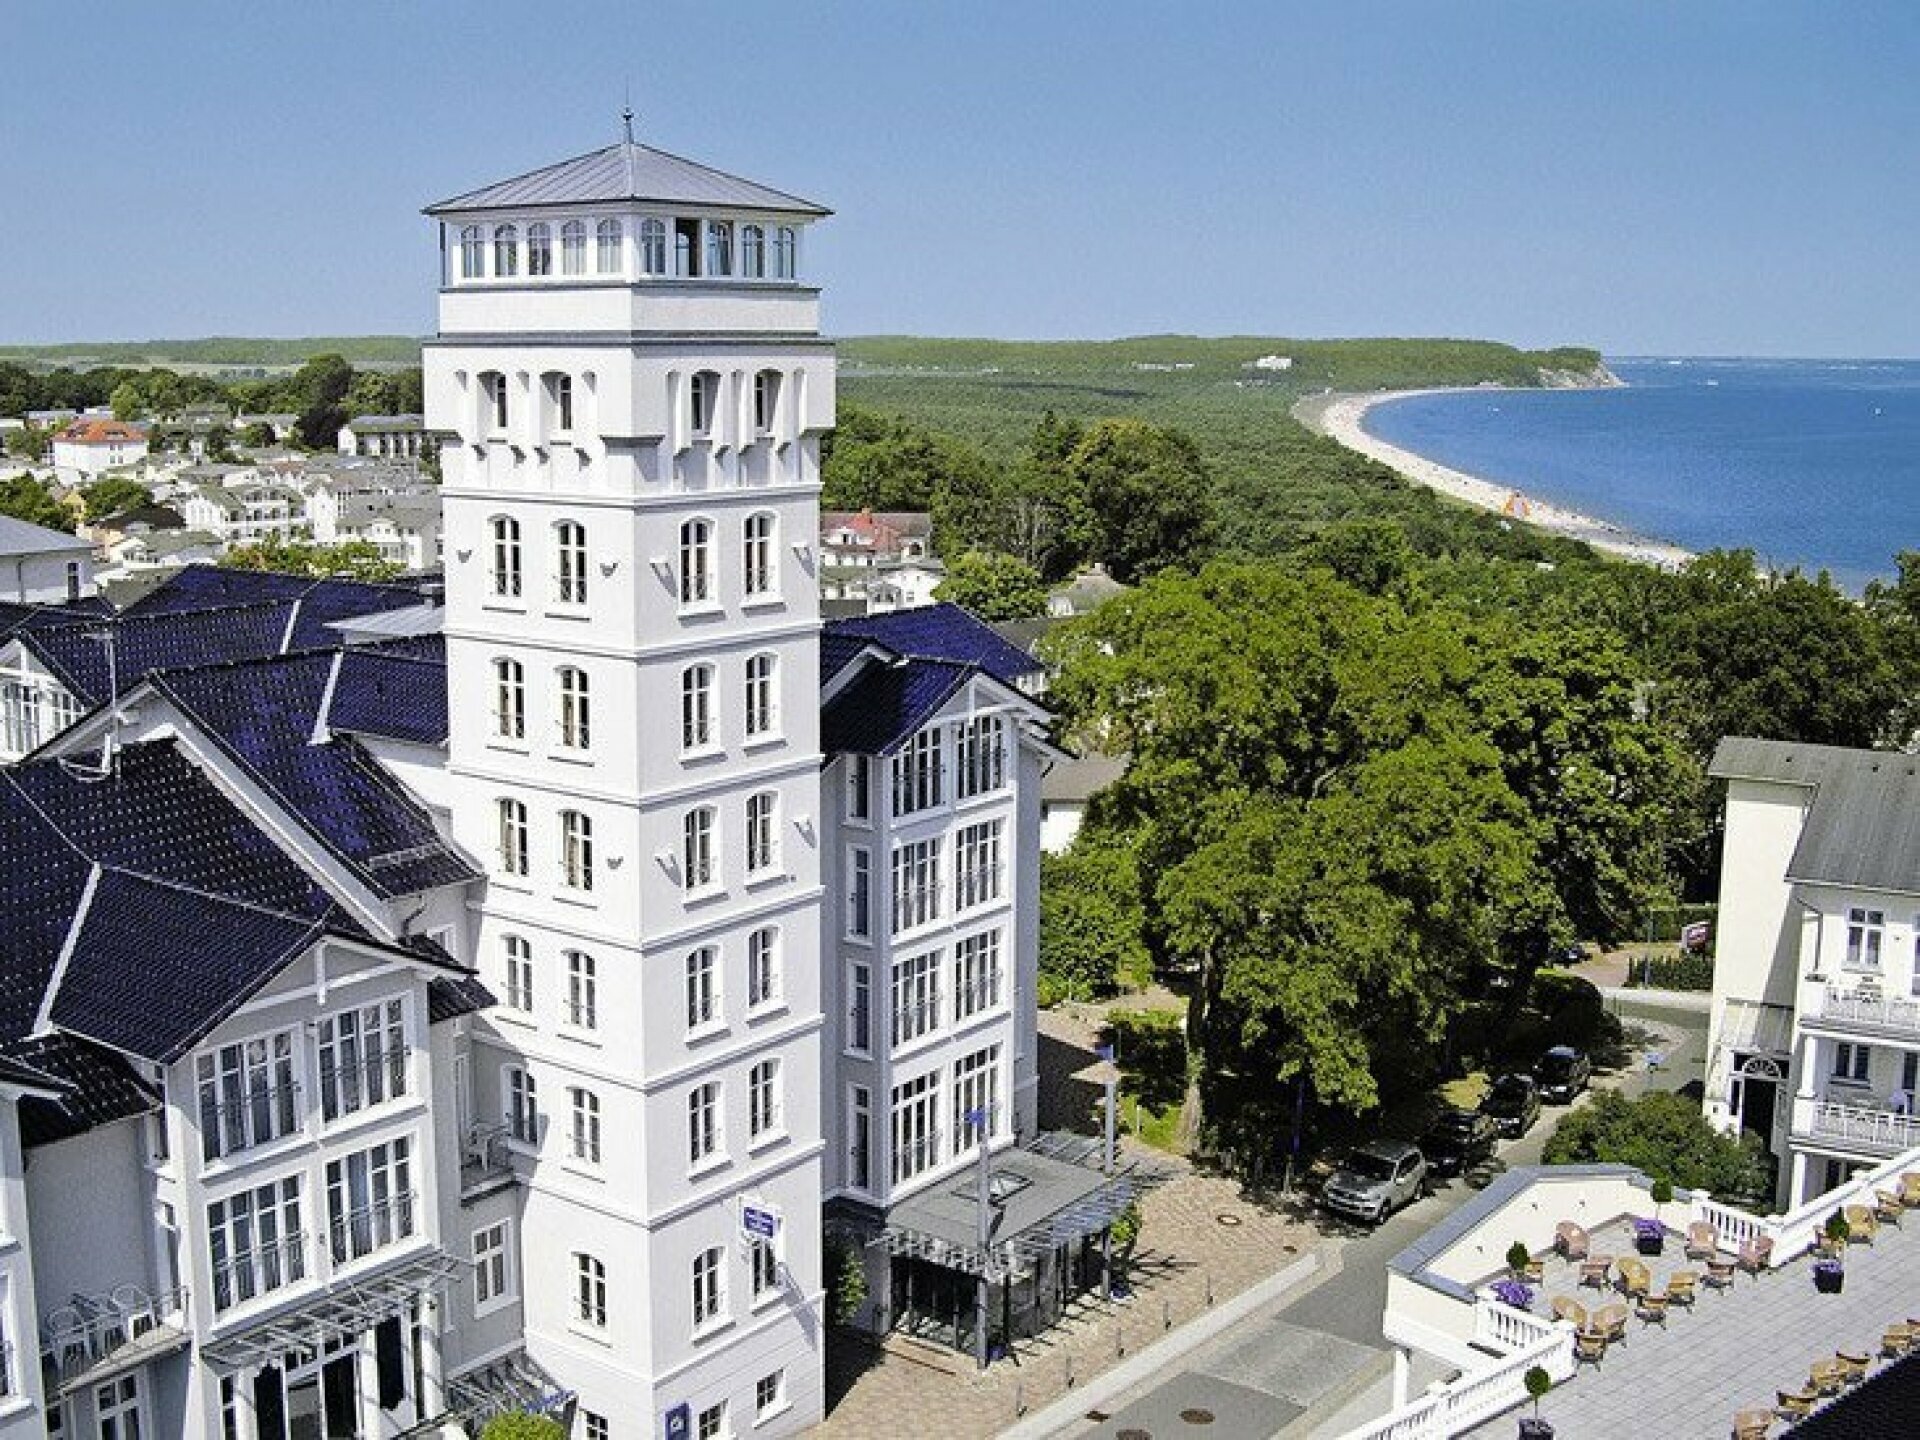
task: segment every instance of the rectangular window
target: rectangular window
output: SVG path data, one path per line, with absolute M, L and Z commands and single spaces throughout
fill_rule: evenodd
M 848 754 L 845 763 L 846 777 L 845 814 L 847 821 L 866 824 L 871 822 L 871 757 L 863 754 Z
M 849 1048 L 861 1054 L 871 1050 L 871 967 L 864 963 L 856 963 L 850 966 L 850 983 Z
M 199 1118 L 204 1160 L 209 1161 L 257 1146 L 293 1132 L 298 1124 L 294 1062 L 294 1034 L 289 1030 L 234 1043 L 196 1057 Z
M 939 727 L 929 727 L 914 734 L 891 761 L 893 812 L 896 816 L 910 814 L 942 803 L 944 792 L 943 752 Z
M 720 1104 L 720 1087 L 718 1082 L 709 1082 L 696 1087 L 689 1093 L 688 1106 L 689 1128 L 689 1164 L 697 1167 L 719 1155 L 721 1135 Z
M 727 1433 L 727 1406 L 724 1400 L 701 1410 L 696 1420 L 695 1440 L 725 1440 Z
M 1005 784 L 1005 763 L 1004 722 L 998 715 L 982 715 L 963 723 L 956 732 L 957 756 L 957 796 L 964 799 L 998 790 Z
M 697 1330 L 722 1318 L 725 1306 L 724 1281 L 725 1250 L 719 1246 L 700 1252 L 694 1261 L 692 1275 L 692 1310 L 693 1326 Z
M 562 836 L 560 878 L 564 888 L 590 893 L 594 886 L 593 840 L 591 819 L 578 811 L 566 810 L 560 816 Z
M 408 1052 L 403 999 L 395 998 L 323 1018 L 318 1025 L 319 1075 L 324 1119 L 330 1121 L 405 1095 L 408 1088 Z
M 536 1082 L 530 1072 L 519 1066 L 509 1066 L 504 1069 L 506 1118 L 510 1139 L 526 1146 L 537 1146 L 540 1138 Z
M 967 1153 L 980 1143 L 983 1135 L 990 1135 L 996 1130 L 999 1105 L 999 1045 L 993 1045 L 965 1057 L 955 1063 L 952 1090 L 952 1130 L 955 1156 Z M 984 1124 L 975 1125 L 968 1116 L 984 1117 Z
M 509 416 L 509 396 L 507 376 L 497 372 L 489 372 L 481 377 L 490 420 L 494 432 L 504 432 L 508 428 Z
M 1848 913 L 1847 947 L 1844 965 L 1849 969 L 1877 971 L 1880 967 L 1881 948 L 1884 932 L 1884 912 L 1875 909 L 1851 908 Z
M 956 944 L 954 965 L 954 999 L 955 1021 L 961 1021 L 1000 1004 L 1002 981 L 1000 931 L 994 930 L 968 937 Z
M 745 686 L 745 731 L 749 738 L 772 735 L 775 731 L 777 720 L 777 703 L 775 687 L 776 659 L 770 655 L 756 655 L 747 660 Z
M 896 934 L 936 920 L 941 912 L 941 895 L 939 879 L 939 842 L 937 837 L 895 846 L 892 856 L 892 930 Z
M 965 827 L 958 834 L 956 848 L 955 879 L 956 885 L 955 900 L 956 910 L 963 910 L 997 899 L 1002 891 L 1001 836 L 1002 822 L 998 819 Z
M 750 1298 L 756 1302 L 776 1292 L 779 1287 L 779 1263 L 774 1244 L 762 1238 L 756 1237 L 749 1243 L 750 1283 Z
M 936 951 L 901 959 L 894 964 L 893 975 L 892 1045 L 896 1048 L 928 1034 L 937 1026 L 939 1019 L 938 977 L 940 954 Z
M 576 1316 L 580 1323 L 598 1329 L 606 1328 L 608 1314 L 608 1289 L 605 1265 L 596 1258 L 576 1251 Z
M 506 984 L 505 1002 L 508 1008 L 525 1013 L 531 1013 L 534 1003 L 534 975 L 530 944 L 523 936 L 507 935 L 504 940 Z
M 1833 1079 L 1849 1082 L 1867 1083 L 1869 1076 L 1871 1058 L 1871 1046 L 1840 1041 L 1835 1047 L 1832 1074 Z
M 561 233 L 562 274 L 573 276 L 585 273 L 586 233 L 584 222 L 570 221 L 563 225 Z
M 871 1102 L 869 1089 L 862 1086 L 853 1086 L 850 1091 L 849 1114 L 849 1179 L 854 1187 L 864 1190 L 871 1189 Z
M 232 1195 L 209 1205 L 207 1215 L 215 1312 L 222 1311 L 305 1278 L 305 1237 L 302 1227 L 299 1179 L 290 1178 Z
M 688 813 L 684 821 L 683 852 L 683 885 L 688 892 L 700 890 L 716 883 L 713 831 L 715 814 L 711 807 L 702 807 Z
M 569 1140 L 571 1158 L 589 1165 L 598 1166 L 601 1162 L 601 1128 L 600 1103 L 595 1093 L 580 1087 L 570 1087 L 571 1121 Z
M 474 1271 L 474 1308 L 476 1316 L 499 1302 L 511 1299 L 513 1294 L 510 1266 L 509 1221 L 502 1221 L 474 1232 L 472 1240 Z
M 777 1003 L 781 994 L 778 947 L 778 932 L 772 927 L 762 927 L 749 934 L 747 945 L 747 1001 L 749 1009 L 762 1009 Z
M 682 673 L 682 747 L 686 752 L 704 749 L 712 743 L 712 667 L 708 665 L 695 665 Z
M 756 1383 L 755 1401 L 757 1418 L 764 1418 L 780 1410 L 784 1403 L 784 1370 L 778 1370 L 762 1377 Z
M 554 429 L 559 434 L 570 434 L 574 427 L 574 409 L 573 384 L 571 374 L 555 373 L 549 377 L 549 396 L 552 409 Z
M 687 1026 L 690 1032 L 719 1024 L 721 1020 L 720 992 L 717 950 L 710 945 L 689 953 L 686 964 Z
M 847 935 L 863 939 L 871 936 L 872 884 L 870 851 L 863 847 L 853 847 L 848 852 L 847 919 Z
M 892 1178 L 896 1185 L 911 1179 L 931 1167 L 937 1161 L 939 1136 L 937 1121 L 938 1105 L 937 1074 L 931 1073 L 892 1088 Z
M 498 800 L 499 858 L 501 872 L 507 876 L 524 877 L 529 873 L 528 824 L 526 808 L 523 802 L 513 799 Z
M 94 1400 L 99 1440 L 143 1440 L 146 1433 L 138 1371 L 118 1377 L 95 1387 Z
M 746 867 L 750 876 L 773 870 L 777 860 L 776 838 L 777 828 L 775 818 L 778 797 L 772 792 L 761 792 L 750 796 L 746 803 Z
M 776 1132 L 782 1127 L 782 1111 L 780 1091 L 779 1061 L 767 1060 L 754 1064 L 749 1077 L 749 1131 L 751 1139 L 758 1139 Z
M 586 1030 L 597 1029 L 597 964 L 592 956 L 580 951 L 569 951 L 567 956 L 568 972 L 568 1020 L 571 1025 Z
M 337 1267 L 413 1236 L 415 1229 L 416 1196 L 411 1187 L 410 1142 L 404 1136 L 326 1164 L 326 1177 L 332 1261 Z
M 609 1422 L 605 1417 L 594 1412 L 580 1411 L 583 1430 L 583 1440 L 610 1440 Z

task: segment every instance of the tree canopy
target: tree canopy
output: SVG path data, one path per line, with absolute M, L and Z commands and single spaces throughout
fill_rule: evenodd
M 55 530 L 72 531 L 74 527 L 74 515 L 56 499 L 48 486 L 30 473 L 0 481 L 0 514 Z
M 1736 1203 L 1762 1203 L 1771 1198 L 1772 1170 L 1756 1136 L 1737 1138 L 1719 1133 L 1707 1122 L 1696 1101 L 1674 1092 L 1651 1091 L 1632 1100 L 1610 1090 L 1596 1094 L 1591 1103 L 1564 1116 L 1542 1154 L 1547 1165 L 1610 1162 L 1632 1165 L 1649 1176 L 1686 1189 L 1705 1188 L 1713 1197 Z
M 1047 606 L 1047 589 L 1038 571 L 1017 557 L 997 552 L 968 550 L 947 562 L 947 576 L 934 590 L 935 599 L 958 603 L 989 623 L 1040 616 Z
M 368 581 L 385 581 L 399 574 L 403 567 L 383 558 L 377 546 L 367 540 L 352 540 L 330 545 L 270 537 L 232 548 L 220 557 L 220 565 L 230 568 L 316 576 L 331 576 Z

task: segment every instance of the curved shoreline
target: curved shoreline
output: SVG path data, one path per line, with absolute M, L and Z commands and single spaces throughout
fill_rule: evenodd
M 1628 530 L 1614 524 L 1543 500 L 1511 487 L 1436 462 L 1371 435 L 1364 427 L 1364 418 L 1373 405 L 1418 395 L 1460 393 L 1462 386 L 1363 393 L 1336 393 L 1302 398 L 1292 411 L 1302 424 L 1395 471 L 1406 479 L 1473 506 L 1566 538 L 1582 541 L 1609 554 L 1666 569 L 1678 569 L 1694 557 L 1694 551 Z

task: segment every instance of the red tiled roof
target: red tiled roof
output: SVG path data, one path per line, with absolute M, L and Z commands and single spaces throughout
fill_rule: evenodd
M 72 422 L 56 435 L 55 440 L 66 443 L 103 444 L 138 441 L 143 443 L 147 437 L 140 430 L 124 422 L 112 419 L 82 418 Z

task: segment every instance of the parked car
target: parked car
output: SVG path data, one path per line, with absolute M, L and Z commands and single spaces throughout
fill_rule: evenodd
M 1322 1190 L 1322 1202 L 1329 1210 L 1368 1222 L 1377 1224 L 1424 1193 L 1428 1169 L 1425 1157 L 1417 1146 L 1405 1142 L 1375 1141 L 1354 1148 L 1328 1179 Z
M 1547 1103 L 1568 1104 L 1588 1086 L 1592 1069 L 1591 1062 L 1585 1053 L 1574 1047 L 1561 1045 L 1548 1049 L 1534 1068 L 1541 1099 Z
M 1455 1108 L 1445 1112 L 1436 1119 L 1422 1138 L 1419 1147 L 1427 1161 L 1430 1175 L 1442 1177 L 1458 1175 L 1492 1156 L 1498 1138 L 1495 1122 L 1491 1117 L 1478 1111 Z
M 1538 1087 L 1529 1076 L 1508 1073 L 1495 1080 L 1480 1105 L 1480 1111 L 1492 1119 L 1500 1135 L 1507 1138 L 1516 1138 L 1525 1135 L 1539 1116 L 1541 1106 Z

